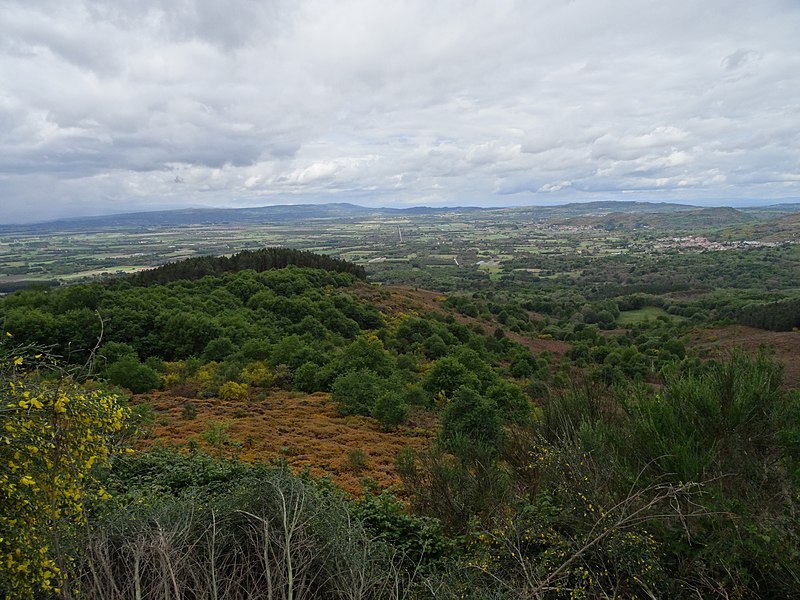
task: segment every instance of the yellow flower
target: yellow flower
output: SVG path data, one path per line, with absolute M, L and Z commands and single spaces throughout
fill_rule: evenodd
M 23 363 L 23 358 L 21 357 L 15 357 L 14 360 L 14 365 L 17 366 L 22 365 Z

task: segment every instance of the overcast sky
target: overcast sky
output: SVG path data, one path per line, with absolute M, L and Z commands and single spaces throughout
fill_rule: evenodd
M 800 198 L 800 1 L 796 0 L 362 0 L 84 0 L 0 0 L 0 222 L 186 206 L 256 206 L 281 203 L 342 202 L 381 206 L 442 205 L 516 205 L 613 199 L 705 202 L 715 204 Z

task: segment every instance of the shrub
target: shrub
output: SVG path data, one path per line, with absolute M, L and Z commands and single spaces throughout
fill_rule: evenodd
M 207 428 L 202 434 L 203 439 L 212 447 L 221 452 L 224 446 L 229 443 L 230 439 L 228 434 L 228 430 L 230 426 L 229 422 L 211 421 L 207 424 Z
M 86 516 L 85 502 L 109 497 L 96 478 L 95 466 L 106 466 L 119 450 L 119 439 L 125 429 L 129 413 L 116 395 L 81 385 L 63 375 L 54 364 L 38 356 L 30 358 L 5 351 L 0 341 L 0 452 L 0 555 L 0 597 L 26 599 L 51 597 L 69 576 L 77 550 L 73 540 Z M 54 379 L 43 381 L 38 376 L 49 370 Z
M 487 520 L 503 511 L 510 492 L 510 481 L 508 475 L 500 466 L 495 457 L 495 449 L 463 437 L 455 437 L 450 440 L 448 453 L 440 444 L 418 454 L 408 447 L 397 454 L 396 469 L 402 480 L 405 488 L 412 494 L 412 504 L 416 513 L 438 518 L 448 531 L 454 533 L 465 533 L 475 518 Z
M 450 399 L 458 388 L 464 386 L 478 390 L 481 388 L 481 383 L 477 376 L 454 357 L 446 357 L 439 360 L 434 363 L 423 384 L 425 388 L 433 397 L 443 393 L 446 398 Z
M 446 447 L 451 448 L 458 440 L 466 439 L 472 442 L 484 444 L 489 448 L 496 448 L 498 443 L 501 439 L 502 433 L 499 410 L 494 402 L 486 399 L 473 389 L 463 386 L 455 393 L 452 401 L 442 413 L 440 439 Z
M 138 358 L 136 351 L 133 347 L 128 344 L 114 341 L 109 341 L 101 346 L 97 353 L 97 358 L 98 368 L 103 369 L 112 364 L 124 358 Z
M 487 390 L 485 395 L 487 400 L 494 402 L 498 409 L 500 415 L 503 420 L 519 423 L 523 422 L 531 416 L 531 405 L 523 390 L 519 386 L 503 380 L 499 380 Z
M 197 409 L 196 405 L 192 402 L 186 402 L 182 408 L 182 416 L 184 419 L 191 420 L 195 419 L 197 416 Z
M 205 360 L 223 361 L 236 350 L 236 349 L 232 341 L 227 337 L 220 337 L 212 340 L 207 344 L 203 351 L 202 356 Z
M 200 367 L 197 371 L 195 376 L 197 383 L 204 394 L 214 395 L 218 392 L 219 386 L 217 379 L 217 373 L 219 369 L 219 363 L 212 361 Z
M 228 381 L 221 386 L 219 390 L 219 396 L 222 400 L 231 401 L 245 401 L 249 399 L 248 386 L 245 384 L 240 384 L 232 381 Z
M 312 393 L 320 390 L 320 375 L 321 368 L 318 364 L 311 362 L 305 362 L 295 372 L 293 378 L 293 385 L 296 390 L 308 393 Z
M 339 412 L 343 415 L 358 415 L 371 416 L 377 400 L 385 391 L 385 381 L 374 372 L 367 370 L 361 370 L 346 373 L 337 377 L 332 386 L 332 397 L 339 407 Z
M 362 521 L 369 532 L 378 535 L 380 539 L 388 543 L 394 548 L 398 549 L 412 568 L 431 565 L 452 557 L 455 549 L 455 543 L 445 536 L 441 524 L 435 519 L 412 515 L 401 501 L 387 491 L 383 491 L 380 495 L 366 494 L 354 504 L 354 513 Z
M 269 388 L 274 384 L 275 378 L 274 374 L 267 363 L 264 361 L 255 361 L 246 365 L 242 371 L 241 376 L 242 381 L 247 384 L 254 387 L 260 387 Z
M 350 467 L 354 472 L 359 473 L 367 467 L 367 455 L 361 448 L 353 448 L 348 453 L 348 462 Z
M 159 374 L 151 368 L 139 362 L 138 358 L 131 356 L 126 356 L 114 363 L 107 368 L 104 373 L 105 377 L 113 384 L 118 385 L 127 389 L 134 393 L 144 393 L 160 387 L 161 382 L 161 378 Z
M 117 476 L 126 486 L 120 493 L 121 501 L 110 507 L 94 527 L 86 529 L 78 568 L 81 574 L 80 597 L 91 600 L 121 597 L 113 590 L 129 590 L 132 598 L 135 590 L 144 598 L 189 597 L 198 598 L 319 598 L 339 599 L 408 597 L 409 580 L 398 570 L 400 558 L 373 534 L 368 535 L 347 501 L 330 487 L 293 476 L 288 470 L 246 465 L 238 461 L 211 460 L 200 452 L 185 456 L 175 455 L 146 457 L 143 465 L 133 464 Z M 73 588 L 66 597 L 75 597 Z
M 378 399 L 372 411 L 372 415 L 380 424 L 381 428 L 385 431 L 390 431 L 406 421 L 408 416 L 408 407 L 403 401 L 401 394 L 392 390 L 381 395 Z

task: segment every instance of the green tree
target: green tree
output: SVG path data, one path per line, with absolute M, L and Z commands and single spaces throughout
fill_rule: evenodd
M 385 391 L 385 380 L 373 371 L 367 370 L 360 370 L 343 374 L 336 378 L 332 386 L 332 398 L 338 404 L 340 413 L 344 415 L 359 415 L 370 416 L 378 399 Z
M 446 398 L 452 398 L 456 390 L 463 386 L 477 390 L 481 390 L 481 383 L 476 375 L 455 358 L 450 356 L 437 360 L 424 380 L 423 387 L 434 396 L 443 393 Z
M 503 420 L 519 423 L 523 422 L 531 416 L 531 405 L 524 391 L 518 386 L 510 382 L 502 380 L 499 380 L 485 392 L 486 399 L 494 403 L 497 407 L 500 415 Z
M 136 358 L 132 356 L 124 356 L 118 361 L 108 366 L 103 373 L 105 377 L 112 383 L 123 387 L 134 393 L 144 393 L 160 387 L 161 381 L 160 375 L 150 367 L 142 363 Z
M 489 448 L 496 448 L 502 436 L 500 412 L 494 402 L 483 397 L 476 390 L 462 385 L 455 393 L 452 399 L 443 412 L 441 422 L 440 440 L 448 447 L 453 445 L 458 439 L 466 439 L 483 445 Z
M 390 431 L 396 429 L 398 425 L 404 423 L 408 417 L 408 407 L 403 401 L 402 394 L 393 390 L 384 393 L 379 397 L 372 411 L 372 415 L 380 424 L 383 430 Z

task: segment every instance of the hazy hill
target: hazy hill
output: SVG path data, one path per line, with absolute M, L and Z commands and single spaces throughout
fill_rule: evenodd
M 737 227 L 732 227 L 721 233 L 725 236 L 732 238 L 745 239 L 763 241 L 773 241 L 777 242 L 790 241 L 800 241 L 800 213 L 793 213 L 774 219 L 758 222 Z
M 559 224 L 566 225 L 587 226 L 612 230 L 619 229 L 636 229 L 641 228 L 664 229 L 689 229 L 717 227 L 753 222 L 757 218 L 739 210 L 728 207 L 699 208 L 690 207 L 689 209 L 655 212 L 613 212 L 597 216 L 591 215 L 574 217 L 560 221 Z
M 370 208 L 347 203 L 329 203 L 323 204 L 279 205 L 249 208 L 199 208 L 129 213 L 68 219 L 39 223 L 0 226 L 0 232 L 23 231 L 27 232 L 70 231 L 88 231 L 121 228 L 204 225 L 276 223 L 297 222 L 312 220 L 341 219 L 363 219 L 371 216 L 416 215 L 459 212 L 480 211 L 485 209 L 471 207 L 461 208 L 442 208 L 416 207 L 404 209 L 384 208 Z
M 554 206 L 537 206 L 506 208 L 450 207 L 372 208 L 347 203 L 280 205 L 246 208 L 199 208 L 130 213 L 56 220 L 48 222 L 13 225 L 0 225 L 0 233 L 48 233 L 60 231 L 74 231 L 89 232 L 142 228 L 250 224 L 279 224 L 295 222 L 361 220 L 378 217 L 446 217 L 470 212 L 471 218 L 490 221 L 501 215 L 506 220 L 509 216 L 526 221 L 553 222 L 562 224 L 631 229 L 644 227 L 659 228 L 693 228 L 716 227 L 748 223 L 760 219 L 772 219 L 779 215 L 796 214 L 800 209 L 800 204 L 787 204 L 755 208 L 737 209 L 726 207 L 702 208 L 692 205 L 662 202 L 658 203 L 635 201 L 598 201 Z
M 740 208 L 741 211 L 763 218 L 774 218 L 778 216 L 800 213 L 800 203 L 796 202 L 794 203 L 790 203 L 776 204 L 760 207 L 761 206 L 745 207 Z
M 505 218 L 510 214 L 519 215 L 519 219 L 546 221 L 582 216 L 594 217 L 615 214 L 625 215 L 686 213 L 698 210 L 695 206 L 672 203 L 652 203 L 632 201 L 600 201 L 556 206 L 538 206 L 515 208 L 447 207 L 373 208 L 347 203 L 281 205 L 247 208 L 199 208 L 129 213 L 58 220 L 49 222 L 0 226 L 0 232 L 11 232 L 44 233 L 56 231 L 94 231 L 120 229 L 162 227 L 175 227 L 195 225 L 267 224 L 323 220 L 335 220 L 362 219 L 373 217 L 447 215 L 469 212 L 475 217 L 491 219 L 494 214 L 502 213 Z

